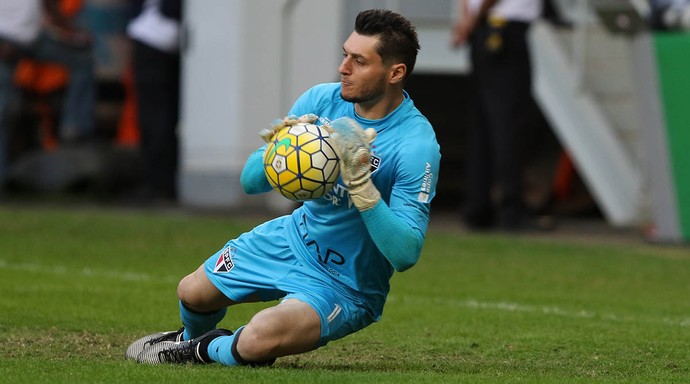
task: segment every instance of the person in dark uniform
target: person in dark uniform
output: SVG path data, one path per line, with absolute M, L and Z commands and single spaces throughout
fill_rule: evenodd
M 177 199 L 177 181 L 179 145 L 177 132 L 179 117 L 180 91 L 180 55 L 179 48 L 180 21 L 182 17 L 182 7 L 181 0 L 133 0 L 135 18 L 128 25 L 127 32 L 133 43 L 133 70 L 137 103 L 138 123 L 141 135 L 140 151 L 141 159 L 141 183 L 136 197 L 145 202 L 167 201 L 172 202 Z
M 520 150 L 520 141 L 532 97 L 531 93 L 532 79 L 527 33 L 530 24 L 542 14 L 542 0 L 460 0 L 461 13 L 452 30 L 452 43 L 455 48 L 469 43 L 471 48 L 472 80 L 475 124 L 468 134 L 467 149 L 467 192 L 462 214 L 467 226 L 473 229 L 486 229 L 496 226 L 503 230 L 520 230 L 529 225 L 523 200 L 522 165 Z M 494 201 L 494 186 L 499 200 Z

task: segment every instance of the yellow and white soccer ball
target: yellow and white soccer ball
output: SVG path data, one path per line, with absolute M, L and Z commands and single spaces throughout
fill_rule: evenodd
M 339 172 L 338 158 L 333 146 L 329 132 L 320 126 L 312 124 L 299 124 L 283 128 L 272 137 L 265 151 L 263 160 L 266 177 L 273 188 L 289 199 L 297 201 L 302 201 L 320 198 L 331 190 L 338 178 Z

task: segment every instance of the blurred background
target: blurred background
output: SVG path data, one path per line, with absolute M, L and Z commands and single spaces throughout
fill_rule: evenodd
M 529 129 L 523 136 L 525 199 L 532 211 L 560 218 L 590 218 L 615 228 L 640 228 L 646 237 L 655 241 L 684 242 L 690 239 L 690 111 L 685 107 L 690 81 L 690 6 L 687 1 L 603 0 L 545 0 L 543 17 L 532 26 L 529 36 L 534 77 Z M 417 26 L 421 47 L 415 71 L 406 88 L 413 100 L 434 126 L 443 154 L 434 211 L 460 220 L 459 210 L 464 198 L 464 159 L 470 100 L 468 76 L 472 71 L 467 48 L 452 49 L 450 31 L 460 11 L 457 0 L 207 0 L 183 2 L 179 36 L 179 113 L 176 128 L 179 145 L 174 193 L 166 204 L 209 209 L 247 209 L 278 213 L 292 209 L 291 202 L 271 194 L 250 197 L 242 192 L 238 179 L 246 157 L 262 143 L 257 133 L 274 119 L 285 115 L 298 95 L 317 83 L 337 81 L 343 43 L 352 30 L 356 13 L 367 8 L 388 8 L 401 12 Z M 82 0 L 63 5 L 76 24 L 90 33 L 97 91 L 94 137 L 78 143 L 62 143 L 59 135 L 60 106 L 69 74 L 57 64 L 34 63 L 39 68 L 25 69 L 32 64 L 18 65 L 15 80 L 20 91 L 12 103 L 7 121 L 8 159 L 2 204 L 58 196 L 123 205 L 153 202 L 137 195 L 142 166 L 141 135 L 133 76 L 133 42 L 127 27 L 135 16 L 130 0 Z

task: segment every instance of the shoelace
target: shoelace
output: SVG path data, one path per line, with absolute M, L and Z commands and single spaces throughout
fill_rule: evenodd
M 188 345 L 189 343 L 181 342 L 183 343 L 177 343 L 168 349 L 162 350 L 158 352 L 159 361 L 164 362 L 170 362 L 179 363 L 191 361 L 196 361 L 194 354 L 194 350 Z

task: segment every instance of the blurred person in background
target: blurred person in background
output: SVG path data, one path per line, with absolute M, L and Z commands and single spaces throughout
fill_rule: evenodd
M 651 9 L 650 22 L 652 28 L 657 30 L 678 31 L 690 31 L 690 0 L 650 0 Z
M 141 133 L 140 152 L 141 165 L 140 184 L 134 197 L 143 203 L 152 202 L 174 202 L 177 198 L 178 154 L 179 150 L 178 133 L 180 86 L 180 24 L 182 16 L 182 0 L 134 0 L 132 4 L 135 16 L 128 26 L 127 32 L 133 43 L 132 60 L 137 104 L 138 124 Z
M 497 226 L 500 230 L 515 231 L 530 228 L 536 223 L 529 217 L 523 198 L 523 165 L 520 145 L 532 96 L 531 92 L 532 82 L 530 55 L 527 39 L 527 32 L 532 22 L 542 15 L 542 0 L 458 0 L 461 11 L 459 17 L 452 30 L 451 43 L 455 48 L 469 43 L 472 68 L 472 99 L 475 105 L 474 125 L 470 128 L 466 145 L 468 156 L 466 160 L 467 166 L 466 198 L 462 213 L 466 225 L 472 229 L 489 229 Z M 498 190 L 498 201 L 494 202 L 494 187 Z
M 0 5 L 0 190 L 4 183 L 7 168 L 8 136 L 7 115 L 9 106 L 18 95 L 14 79 L 15 70 L 20 59 L 27 58 L 41 62 L 57 63 L 65 66 L 69 74 L 60 114 L 61 118 L 58 134 L 61 142 L 67 144 L 81 142 L 91 139 L 94 133 L 94 109 L 96 100 L 95 65 L 91 47 L 92 39 L 89 32 L 76 26 L 73 19 L 61 11 L 61 2 L 57 0 L 1 0 Z

